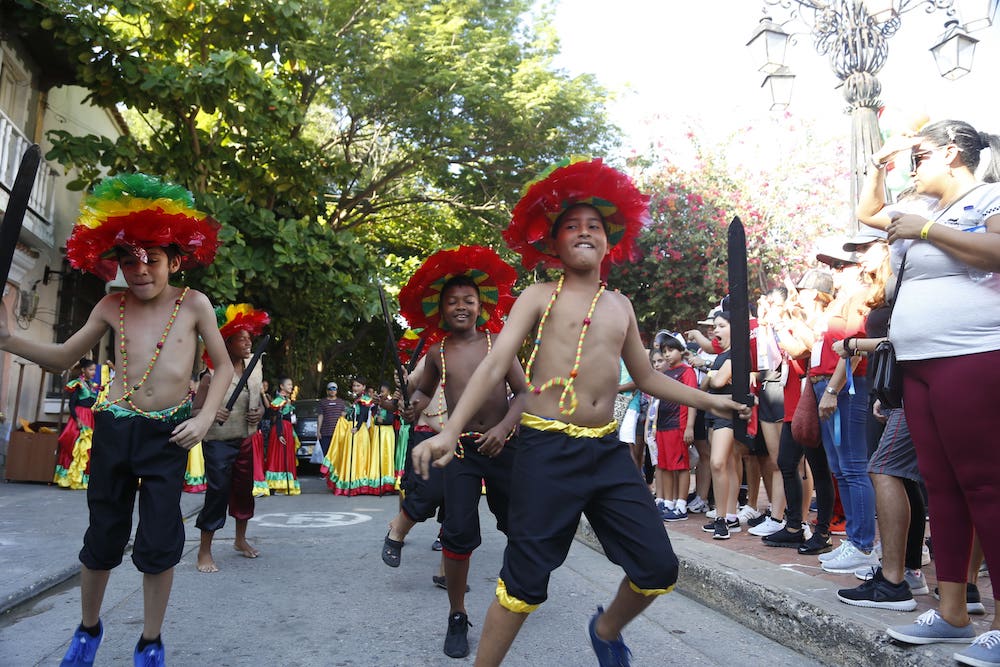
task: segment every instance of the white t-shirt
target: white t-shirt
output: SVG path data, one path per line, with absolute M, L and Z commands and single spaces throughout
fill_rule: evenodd
M 913 360 L 951 357 L 1000 350 L 1000 276 L 993 275 L 987 279 L 975 280 L 970 276 L 970 267 L 927 241 L 915 240 L 909 247 L 906 254 L 902 285 L 898 291 L 892 315 L 889 335 L 899 360 Z M 970 233 L 985 233 L 985 220 L 1000 213 L 1000 184 L 985 184 L 972 190 L 939 214 L 938 223 Z

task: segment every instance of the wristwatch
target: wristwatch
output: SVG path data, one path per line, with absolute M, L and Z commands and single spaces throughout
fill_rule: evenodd
M 838 395 L 839 392 L 832 387 L 828 385 L 827 385 L 824 390 L 827 394 L 834 395 L 834 396 Z

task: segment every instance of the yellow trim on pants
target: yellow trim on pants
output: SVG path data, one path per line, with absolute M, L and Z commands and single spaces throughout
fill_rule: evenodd
M 597 427 L 587 427 L 551 419 L 542 418 L 528 413 L 522 413 L 521 424 L 539 431 L 561 432 L 570 437 L 577 438 L 600 438 L 616 431 L 618 427 L 618 422 L 614 420 L 603 426 Z
M 513 612 L 527 614 L 537 609 L 540 604 L 530 604 L 510 595 L 507 591 L 506 586 L 502 578 L 498 578 L 495 593 L 499 604 L 506 609 Z
M 643 589 L 636 586 L 633 582 L 629 581 L 629 586 L 631 590 L 641 595 L 649 597 L 652 596 L 663 595 L 669 593 L 674 589 L 674 584 L 665 589 Z

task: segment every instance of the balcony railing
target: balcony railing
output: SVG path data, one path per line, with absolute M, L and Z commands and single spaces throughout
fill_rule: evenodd
M 54 212 L 56 170 L 43 160 L 36 175 L 28 205 L 29 209 L 25 217 L 22 235 L 27 234 L 32 240 L 49 248 L 54 247 L 55 241 L 53 220 Z M 0 206 L 5 209 L 23 154 L 32 143 L 28 137 L 0 110 Z

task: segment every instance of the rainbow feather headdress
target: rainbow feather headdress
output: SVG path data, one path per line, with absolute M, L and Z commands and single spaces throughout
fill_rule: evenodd
M 448 280 L 459 275 L 468 275 L 478 285 L 481 308 L 476 326 L 494 333 L 499 332 L 503 324 L 502 320 L 514 302 L 511 290 L 517 278 L 516 271 L 492 250 L 483 246 L 473 245 L 453 248 L 439 251 L 428 257 L 399 293 L 399 301 L 402 315 L 411 327 L 423 329 L 422 335 L 427 338 L 427 343 L 435 342 L 446 335 L 447 331 L 440 308 L 441 291 Z
M 143 260 L 146 248 L 176 246 L 181 250 L 181 269 L 212 263 L 219 245 L 218 236 L 219 224 L 206 214 L 195 209 L 193 195 L 183 187 L 165 182 L 155 177 L 137 173 L 106 178 L 81 202 L 80 215 L 67 242 L 67 258 L 73 267 L 90 272 L 107 281 L 115 278 L 118 266 L 114 249 L 122 247 Z
M 259 336 L 270 322 L 270 318 L 267 312 L 255 309 L 251 304 L 243 303 L 215 307 L 215 312 L 220 333 L 225 342 L 239 331 L 247 331 L 251 337 Z M 203 360 L 209 368 L 213 367 L 206 349 L 203 353 Z
M 606 224 L 609 252 L 605 260 L 615 264 L 635 258 L 635 241 L 642 227 L 650 222 L 649 209 L 650 196 L 640 193 L 629 176 L 603 163 L 602 159 L 573 156 L 554 165 L 526 185 L 522 197 L 513 209 L 511 222 L 502 235 L 509 247 L 521 255 L 523 267 L 530 270 L 540 264 L 551 267 L 562 266 L 555 252 L 552 228 L 559 216 L 575 204 L 587 204 L 597 209 L 602 215 Z

